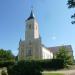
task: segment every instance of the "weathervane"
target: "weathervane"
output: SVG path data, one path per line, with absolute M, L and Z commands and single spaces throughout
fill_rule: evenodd
M 34 8 L 33 4 L 32 6 L 31 4 L 31 10 L 33 13 Z

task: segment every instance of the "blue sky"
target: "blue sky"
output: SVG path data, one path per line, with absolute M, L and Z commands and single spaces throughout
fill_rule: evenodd
M 36 17 L 39 24 L 40 36 L 41 34 L 42 42 L 43 44 L 48 47 L 62 45 L 67 45 L 71 44 L 73 49 L 74 55 L 75 57 L 75 25 L 71 25 L 73 24 L 69 23 L 73 20 L 70 17 L 73 13 L 75 10 L 75 9 L 68 9 L 67 2 L 67 0 L 0 0 L 0 48 L 6 49 L 8 49 L 6 50 L 11 49 L 14 54 L 17 55 L 18 51 L 18 45 L 20 38 L 25 39 L 25 22 L 26 18 L 30 15 L 31 8 L 33 5 L 34 12 Z

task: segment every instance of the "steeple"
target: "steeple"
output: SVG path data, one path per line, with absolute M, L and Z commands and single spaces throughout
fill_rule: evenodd
M 30 15 L 27 19 L 28 20 L 36 18 L 35 17 L 33 12 L 32 9 Z

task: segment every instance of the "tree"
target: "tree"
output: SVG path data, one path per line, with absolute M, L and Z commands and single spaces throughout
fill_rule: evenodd
M 64 60 L 64 66 L 67 67 L 68 65 L 72 65 L 73 63 L 73 58 L 70 54 L 68 50 L 69 49 L 64 48 L 66 47 L 61 47 L 57 53 L 56 54 L 56 59 L 60 59 Z
M 18 56 L 19 55 L 15 56 L 15 61 L 18 61 Z
M 68 0 L 68 4 L 67 2 L 68 5 L 68 8 L 75 8 L 75 0 Z M 75 24 L 75 17 L 75 13 L 70 17 L 74 19 L 74 21 L 70 22 L 73 24 Z
M 15 58 L 11 51 L 12 50 L 8 50 L 0 49 L 0 61 L 6 61 L 15 60 Z
M 7 69 L 8 71 L 8 75 L 42 75 L 41 71 L 42 72 L 40 65 L 39 67 L 39 65 L 34 62 L 36 61 L 20 61 L 18 62 L 14 65 L 12 67 L 8 67 Z

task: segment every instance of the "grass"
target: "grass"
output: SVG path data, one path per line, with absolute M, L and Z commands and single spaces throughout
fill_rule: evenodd
M 63 75 L 65 74 L 59 73 L 43 73 L 43 75 Z

